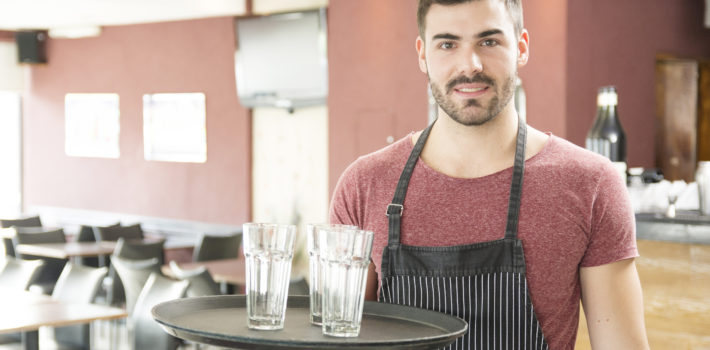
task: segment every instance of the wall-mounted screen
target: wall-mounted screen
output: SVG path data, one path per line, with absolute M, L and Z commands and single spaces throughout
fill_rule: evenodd
M 326 23 L 325 9 L 320 10 L 289 13 L 252 18 L 236 19 L 237 51 L 235 57 L 237 89 L 241 104 L 248 107 L 269 106 L 289 109 L 309 105 L 325 105 L 328 92 L 328 81 Z

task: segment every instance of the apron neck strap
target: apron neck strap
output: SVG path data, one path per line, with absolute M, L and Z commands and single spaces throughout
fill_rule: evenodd
M 400 244 L 401 219 L 404 211 L 404 201 L 409 182 L 415 166 L 431 131 L 433 123 L 424 129 L 412 150 L 399 179 L 392 201 L 387 207 L 386 214 L 388 216 L 389 226 L 388 245 L 396 245 Z M 505 238 L 516 238 L 520 206 L 520 199 L 522 190 L 527 129 L 525 121 L 520 117 L 518 117 L 518 130 L 516 142 L 515 158 L 511 186 L 507 220 Z
M 521 197 L 522 192 L 524 169 L 527 132 L 527 127 L 523 117 L 518 116 L 518 131 L 516 144 L 515 157 L 511 185 L 508 207 L 508 211 L 505 238 L 516 238 L 517 236 Z

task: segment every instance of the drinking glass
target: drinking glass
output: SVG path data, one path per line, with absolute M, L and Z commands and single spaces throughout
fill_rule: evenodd
M 243 247 L 246 260 L 246 284 L 248 327 L 252 329 L 267 330 L 283 329 L 287 299 L 296 230 L 296 225 L 291 225 L 256 223 L 245 223 L 243 227 Z
M 356 229 L 320 228 L 318 238 L 323 287 L 322 294 L 322 332 L 326 335 L 340 337 L 355 337 L 359 335 L 363 309 L 368 267 L 369 265 L 374 232 Z
M 321 229 L 357 229 L 357 226 L 347 225 L 321 223 L 321 224 L 306 224 L 307 242 L 307 246 L 309 257 L 309 285 L 310 307 L 310 322 L 315 325 L 321 326 L 322 296 L 322 287 L 321 266 L 318 251 L 318 234 Z

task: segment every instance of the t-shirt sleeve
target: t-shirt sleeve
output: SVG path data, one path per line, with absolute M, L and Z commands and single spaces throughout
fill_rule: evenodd
M 592 212 L 588 246 L 581 262 L 582 267 L 598 266 L 629 258 L 637 257 L 638 253 L 636 245 L 635 220 L 633 209 L 631 205 L 625 183 L 614 167 L 611 162 L 605 162 L 600 170 L 596 192 L 592 206 Z
M 361 227 L 358 217 L 359 206 L 358 205 L 359 198 L 357 180 L 357 172 L 355 164 L 351 164 L 341 175 L 335 187 L 331 202 L 329 213 L 329 220 L 331 224 L 336 224 L 353 225 Z

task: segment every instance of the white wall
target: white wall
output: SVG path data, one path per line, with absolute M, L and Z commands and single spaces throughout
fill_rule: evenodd
M 328 187 L 328 112 L 325 106 L 297 109 L 291 115 L 284 109 L 266 108 L 256 108 L 253 112 L 252 198 L 253 221 L 258 222 L 285 223 L 296 224 L 299 228 L 293 265 L 292 275 L 306 275 L 308 263 L 305 240 L 305 223 L 327 223 L 329 198 Z
M 23 67 L 17 63 L 18 59 L 17 45 L 13 42 L 6 42 L 0 41 L 0 91 L 6 91 L 21 92 L 23 88 Z

